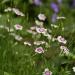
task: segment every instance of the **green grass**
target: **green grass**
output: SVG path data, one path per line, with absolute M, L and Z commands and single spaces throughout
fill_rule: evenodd
M 37 6 L 29 7 L 32 5 L 26 2 L 22 2 L 21 0 L 9 0 L 8 2 L 2 3 L 2 1 L 4 0 L 0 1 L 0 13 L 2 16 L 0 18 L 0 26 L 6 26 L 14 28 L 14 25 L 17 24 L 21 24 L 23 26 L 23 30 L 21 31 L 14 30 L 14 34 L 15 33 L 22 36 L 23 38 L 23 40 L 22 41 L 18 41 L 14 39 L 15 38 L 10 35 L 11 32 L 9 32 L 5 29 L 0 28 L 0 75 L 42 75 L 43 72 L 45 68 L 49 68 L 51 72 L 52 70 L 53 75 L 75 75 L 75 74 L 72 69 L 75 65 L 75 16 L 75 9 L 72 9 L 68 8 L 66 4 L 63 4 L 62 8 L 61 6 L 61 11 L 57 14 L 60 16 L 64 15 L 67 18 L 64 20 L 58 20 L 55 24 L 60 27 L 56 28 L 52 28 L 51 25 L 51 16 L 53 13 L 53 11 L 48 7 L 50 6 L 40 6 L 42 7 Z M 50 30 L 52 30 L 52 33 L 49 33 L 54 37 L 58 37 L 56 36 L 61 35 L 67 40 L 67 44 L 66 45 L 70 51 L 70 54 L 68 56 L 61 54 L 63 55 L 59 55 L 60 53 L 60 48 L 59 48 L 61 44 L 56 41 L 52 42 L 52 41 L 47 39 L 47 37 L 42 36 L 44 35 L 39 35 L 33 36 L 26 31 L 29 29 L 31 28 L 29 27 L 35 26 L 35 20 L 37 19 L 37 15 L 41 12 L 44 13 L 47 17 L 48 22 L 45 22 L 44 27 Z M 47 42 L 49 44 L 47 45 L 39 45 L 41 46 L 46 50 L 48 50 L 43 54 L 36 54 L 34 50 L 39 46 L 37 46 L 33 45 L 33 42 L 36 40 L 43 40 Z M 25 17 L 16 16 L 14 13 L 10 12 L 6 13 L 2 11 L 6 8 L 8 7 L 15 7 L 19 9 L 23 12 L 24 12 L 25 16 Z M 24 41 L 29 41 L 32 45 L 32 46 L 23 45 Z M 45 1 L 49 4 L 49 0 Z M 62 27 L 64 27 L 64 31 L 62 31 Z

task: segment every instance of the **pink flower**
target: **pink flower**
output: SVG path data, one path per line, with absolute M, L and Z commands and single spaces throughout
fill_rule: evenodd
M 35 52 L 40 54 L 43 53 L 44 53 L 44 51 L 42 47 L 39 47 L 35 49 Z
M 65 44 L 68 42 L 61 36 L 58 36 L 57 38 L 58 42 Z
M 36 27 L 36 31 L 39 33 L 46 33 L 47 31 L 47 29 L 43 28 Z
M 48 70 L 50 69 L 46 68 L 43 73 L 43 75 L 52 75 L 52 72 Z
M 17 24 L 14 26 L 16 30 L 22 30 L 23 28 L 21 25 Z
M 45 21 L 46 17 L 45 15 L 40 13 L 38 16 L 39 20 Z

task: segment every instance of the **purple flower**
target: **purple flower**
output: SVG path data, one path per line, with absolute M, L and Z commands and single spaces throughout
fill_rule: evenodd
M 58 13 L 59 12 L 59 8 L 57 4 L 55 3 L 51 3 L 51 5 L 50 5 L 52 9 L 53 9 L 55 13 Z
M 34 0 L 34 4 L 38 6 L 42 4 L 41 0 Z
M 52 22 L 55 23 L 56 22 L 57 14 L 55 12 L 52 16 Z
M 73 6 L 75 6 L 75 0 L 73 0 Z
M 62 4 L 62 0 L 57 0 L 59 4 Z

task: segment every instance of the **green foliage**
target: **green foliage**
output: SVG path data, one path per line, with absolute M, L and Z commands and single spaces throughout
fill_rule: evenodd
M 64 0 L 62 6 L 60 6 L 60 13 L 59 11 L 58 16 L 64 16 L 67 18 L 65 19 L 61 19 L 56 21 L 55 24 L 56 26 L 57 24 L 58 28 L 51 27 L 52 22 L 51 21 L 51 17 L 53 13 L 52 9 L 50 7 L 50 2 L 54 1 L 52 0 L 43 0 L 43 5 L 41 6 L 37 6 L 32 3 L 34 1 L 32 0 L 0 0 L 0 26 L 4 26 L 4 28 L 1 28 L 0 29 L 0 75 L 42 75 L 43 72 L 45 68 L 49 68 L 52 71 L 53 75 L 75 75 L 75 74 L 72 69 L 73 66 L 75 66 L 75 9 L 72 9 L 68 7 L 68 0 Z M 27 32 L 27 31 L 30 27 L 35 26 L 35 20 L 37 20 L 37 15 L 40 13 L 44 13 L 46 16 L 48 21 L 44 22 L 44 27 L 53 32 L 49 34 L 53 35 L 52 36 L 52 37 L 56 37 L 60 35 L 65 37 L 67 41 L 66 47 L 67 46 L 70 51 L 70 54 L 68 55 L 60 54 L 60 43 L 56 41 L 52 41 L 48 39 L 44 36 L 41 34 L 33 35 Z M 40 45 L 47 51 L 43 54 L 36 54 L 34 50 L 39 46 L 35 46 L 33 43 L 34 41 L 38 41 L 39 40 L 44 40 L 48 43 L 45 45 Z M 25 16 L 19 16 L 12 12 L 4 12 L 5 9 L 9 7 L 14 8 L 20 9 L 19 10 L 25 14 Z M 14 29 L 13 33 L 14 33 L 23 37 L 23 39 L 22 41 L 18 41 L 13 37 L 15 36 L 10 35 L 11 32 L 6 29 L 5 28 L 6 27 L 10 28 L 8 29 L 12 28 Z M 17 31 L 14 27 L 15 24 L 19 24 L 23 26 L 23 30 L 21 31 Z M 33 45 L 31 46 L 24 45 L 24 41 L 28 41 Z M 63 28 L 65 29 L 62 29 Z

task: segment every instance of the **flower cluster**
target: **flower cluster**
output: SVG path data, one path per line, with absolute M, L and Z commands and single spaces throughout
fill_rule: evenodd
M 67 55 L 69 54 L 69 50 L 66 46 L 62 45 L 60 46 L 61 52 L 62 53 L 63 53 Z M 65 40 L 62 36 L 58 36 L 57 39 L 58 42 L 64 44 L 68 43 L 67 42 L 67 40 Z
M 61 52 L 62 52 L 67 55 L 69 54 L 69 49 L 68 48 L 64 46 L 60 46 Z
M 27 62 L 31 64 L 26 67 L 33 67 L 34 64 L 34 68 L 36 64 L 41 66 L 41 69 L 44 69 L 44 71 L 42 71 L 42 75 L 55 75 L 63 73 L 65 69 L 61 68 L 63 70 L 58 73 L 54 73 L 54 71 L 50 71 L 56 69 L 56 71 L 59 70 L 56 65 L 57 63 L 60 66 L 61 63 L 59 64 L 60 61 L 57 60 L 56 57 L 57 56 L 56 53 L 58 53 L 59 58 L 59 60 L 61 55 L 68 57 L 74 57 L 71 59 L 75 59 L 75 57 L 72 56 L 70 52 L 70 50 L 68 45 L 67 34 L 66 37 L 60 32 L 58 32 L 58 30 L 61 31 L 62 28 L 62 32 L 66 30 L 67 30 L 67 23 L 65 27 L 64 25 L 65 21 L 63 24 L 62 21 L 63 20 L 67 19 L 67 15 L 66 17 L 63 12 L 61 12 L 59 11 L 65 8 L 59 8 L 62 7 L 62 0 L 57 0 L 54 2 L 49 3 L 49 10 L 48 8 L 46 12 L 46 9 L 48 7 L 48 4 L 43 5 L 45 4 L 42 3 L 45 3 L 46 0 L 29 0 L 24 2 L 25 6 L 26 6 L 26 3 L 25 2 L 29 2 L 32 3 L 27 5 L 28 8 L 24 7 L 25 11 L 24 13 L 19 9 L 17 8 L 21 8 L 16 5 L 18 5 L 17 0 L 16 1 L 12 1 L 15 6 L 9 7 L 4 10 L 4 12 L 8 19 L 5 21 L 8 25 L 9 26 L 4 25 L 0 25 L 0 29 L 5 29 L 5 31 L 7 31 L 9 36 L 11 37 L 9 38 L 12 44 L 12 41 L 15 42 L 13 46 L 18 46 L 18 44 L 20 45 L 21 49 L 25 50 L 26 53 L 23 54 L 23 51 L 21 55 L 27 56 L 26 60 L 28 60 L 25 62 L 25 59 L 24 62 L 24 63 L 28 63 Z M 20 52 L 16 51 L 15 50 L 15 54 L 18 56 L 21 51 Z M 18 21 L 21 21 L 17 23 L 16 24 L 16 20 L 14 19 L 21 19 Z M 24 26 L 21 24 L 23 24 L 26 23 L 28 23 L 29 25 L 26 27 L 27 24 L 25 24 L 25 25 L 25 29 Z M 5 37 L 4 33 L 4 31 L 2 36 L 0 33 L 0 37 Z M 75 67 L 72 67 L 73 72 L 75 72 Z M 9 3 L 9 0 L 4 0 L 1 2 L 5 1 Z M 53 12 L 49 12 L 50 8 L 52 8 L 50 9 L 54 11 Z M 41 10 L 37 12 L 38 13 L 34 13 L 39 9 Z M 42 59 L 44 60 L 42 61 L 40 61 L 39 58 Z M 58 61 L 54 63 L 53 64 L 54 60 L 56 61 L 56 60 Z M 31 6 L 36 6 L 33 8 L 29 6 Z M 1 13 L 0 17 L 1 19 L 2 15 Z M 26 52 L 26 50 L 25 48 L 29 48 L 27 50 Z M 40 73 L 36 73 L 38 75 L 40 75 Z M 10 19 L 10 17 L 11 15 L 12 19 Z M 13 24 L 11 24 L 14 22 L 15 20 L 15 23 Z M 32 25 L 29 27 L 30 23 Z M 60 52 L 57 50 L 60 49 Z M 36 16 L 34 19 L 34 15 Z M 50 14 L 51 16 L 47 15 Z M 39 62 L 40 62 L 42 63 L 39 64 Z M 45 5 L 46 5 L 46 7 L 45 9 Z M 20 20 L 23 19 L 23 20 L 24 21 Z M 35 57 L 33 56 L 34 54 L 35 56 Z M 47 68 L 45 67 L 50 67 L 48 68 Z M 49 68 L 51 68 L 51 70 L 50 70 Z M 23 75 L 25 73 L 24 71 Z M 75 3 L 75 0 L 73 0 L 74 1 Z M 74 3 L 73 5 L 75 6 Z M 10 39 L 13 38 L 12 40 Z M 21 47 L 26 47 L 24 48 Z M 54 58 L 56 59 L 52 59 L 53 58 Z M 45 64 L 44 66 L 42 65 Z M 27 73 L 29 74 L 28 71 Z M 26 13 L 26 17 L 25 15 Z M 23 22 L 25 23 L 21 23 Z M 59 49 L 58 47 L 59 45 Z M 32 73 L 34 74 L 36 74 L 34 73 Z M 36 10 L 35 9 L 36 7 Z M 12 17 L 13 16 L 15 17 Z M 11 22 L 12 20 L 12 23 Z M 30 29 L 27 29 L 28 28 Z M 54 49 L 56 50 L 53 50 Z M 14 51 L 13 52 L 14 54 Z M 38 56 L 40 57 L 37 57 Z M 37 62 L 38 61 L 38 64 Z

